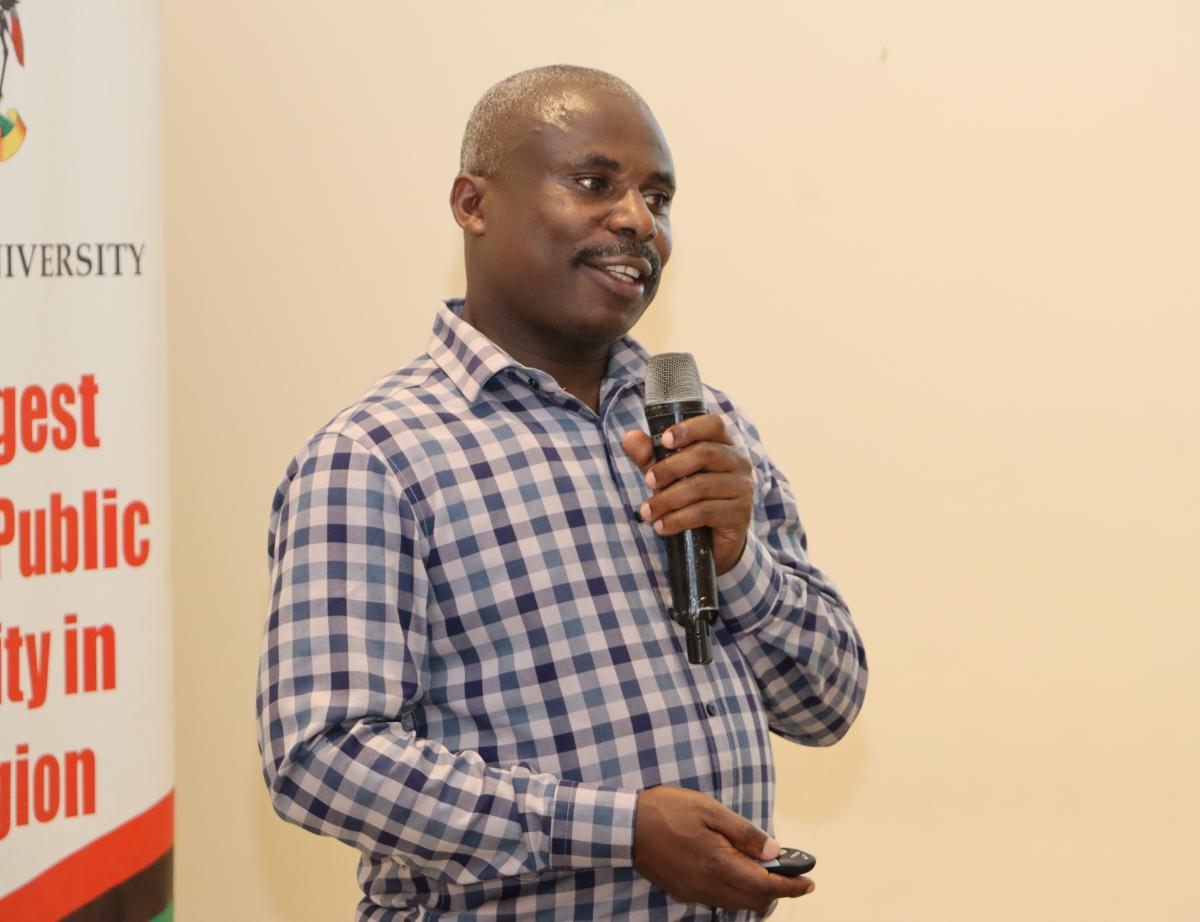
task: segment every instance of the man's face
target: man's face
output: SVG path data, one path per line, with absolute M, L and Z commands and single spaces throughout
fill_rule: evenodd
M 600 90 L 586 93 L 568 91 L 546 112 L 513 129 L 512 144 L 491 182 L 484 203 L 485 230 L 477 279 L 505 323 L 531 343 L 575 350 L 605 348 L 634 325 L 654 297 L 671 249 L 669 211 L 674 189 L 673 164 L 667 144 L 651 115 L 635 102 Z

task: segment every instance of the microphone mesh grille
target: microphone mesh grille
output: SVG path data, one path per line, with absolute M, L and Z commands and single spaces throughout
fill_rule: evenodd
M 646 405 L 686 401 L 704 401 L 704 396 L 700 377 L 694 357 L 688 353 L 661 353 L 650 358 L 646 371 Z

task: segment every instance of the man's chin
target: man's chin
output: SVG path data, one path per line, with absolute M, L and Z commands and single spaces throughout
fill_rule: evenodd
M 635 301 L 621 301 L 605 300 L 592 303 L 579 314 L 572 326 L 576 338 L 600 345 L 607 346 L 629 333 L 646 311 L 653 296 L 652 292 L 648 298 Z

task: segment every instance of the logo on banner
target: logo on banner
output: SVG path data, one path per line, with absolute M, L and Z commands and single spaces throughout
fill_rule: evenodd
M 24 67 L 24 50 L 23 35 L 19 17 L 15 8 L 19 0 L 0 0 L 0 46 L 2 46 L 3 58 L 0 67 L 0 104 L 4 99 L 4 83 L 7 76 L 10 54 L 14 56 L 18 65 Z M 0 107 L 0 161 L 8 160 L 17 152 L 25 139 L 26 127 L 16 109 L 10 108 L 6 112 Z

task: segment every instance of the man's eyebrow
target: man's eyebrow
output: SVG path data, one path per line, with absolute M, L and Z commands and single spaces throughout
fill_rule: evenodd
M 620 172 L 621 164 L 616 160 L 606 155 L 598 153 L 592 153 L 581 158 L 572 165 L 577 168 L 590 168 L 603 169 L 612 172 Z M 670 191 L 674 192 L 676 188 L 675 178 L 671 172 L 661 171 L 652 171 L 648 177 L 649 181 L 669 187 Z
M 667 186 L 672 193 L 676 188 L 676 183 L 673 174 L 669 172 L 657 171 L 653 171 L 649 176 L 650 180 L 655 183 Z
M 605 155 L 597 153 L 592 153 L 581 158 L 576 162 L 576 166 L 603 169 L 615 172 L 619 171 L 621 167 L 620 163 L 614 159 Z

